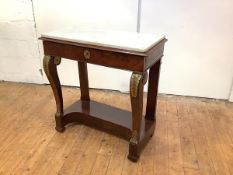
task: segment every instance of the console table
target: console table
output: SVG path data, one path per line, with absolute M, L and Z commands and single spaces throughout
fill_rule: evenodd
M 155 121 L 157 93 L 161 60 L 163 55 L 164 45 L 166 41 L 165 37 L 152 34 L 130 33 L 132 32 L 83 30 L 71 29 L 73 30 L 63 30 L 42 34 L 40 39 L 43 40 L 44 54 L 45 54 L 43 62 L 45 72 L 50 83 L 53 91 L 56 103 L 56 111 L 55 115 L 56 129 L 59 132 L 63 132 L 67 123 L 78 122 L 105 131 L 123 138 L 129 141 L 129 151 L 128 158 L 133 161 L 137 161 L 142 150 L 153 134 L 155 127 L 156 119 Z M 106 104 L 100 103 L 90 100 L 89 93 L 88 78 L 87 63 L 95 64 L 115 68 L 132 71 L 130 82 L 130 95 L 132 112 L 127 111 L 112 107 Z M 57 66 L 61 61 L 61 57 L 64 58 L 78 61 L 80 83 L 81 99 L 77 101 L 65 110 L 63 108 L 63 99 L 61 87 L 57 71 Z M 143 117 L 143 88 L 148 78 L 148 90 L 146 112 L 145 117 Z M 149 70 L 149 77 L 147 71 L 147 70 Z

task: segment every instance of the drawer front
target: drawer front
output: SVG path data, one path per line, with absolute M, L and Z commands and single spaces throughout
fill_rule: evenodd
M 84 47 L 67 44 L 59 43 L 48 41 L 43 41 L 44 51 L 45 55 L 58 56 L 65 58 L 79 61 L 83 61 L 89 63 L 110 67 L 127 70 L 143 72 L 144 66 L 144 57 L 142 56 L 135 55 L 131 54 L 121 53 L 112 51 L 104 50 L 97 49 Z

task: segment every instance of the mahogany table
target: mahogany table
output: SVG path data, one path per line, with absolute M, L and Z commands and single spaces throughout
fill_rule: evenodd
M 69 32 L 65 31 L 53 32 L 42 34 L 42 37 L 45 57 L 43 61 L 44 69 L 53 91 L 56 103 L 57 110 L 55 114 L 56 128 L 57 132 L 63 132 L 67 124 L 74 122 L 78 122 L 110 133 L 123 138 L 129 141 L 129 151 L 128 158 L 133 161 L 137 161 L 143 148 L 153 134 L 155 128 L 156 118 L 156 105 L 158 85 L 161 60 L 163 55 L 164 45 L 166 41 L 165 37 L 161 37 L 150 34 L 143 34 L 124 32 L 96 31 L 85 31 L 80 30 Z M 89 93 L 87 63 L 95 64 L 115 68 L 132 71 L 132 75 L 130 81 L 130 95 L 132 112 L 127 111 L 104 104 L 90 100 Z M 57 66 L 61 61 L 61 57 L 64 58 L 78 61 L 79 75 L 80 81 L 81 99 L 77 101 L 65 110 L 63 108 L 63 99 L 60 82 L 57 72 Z M 145 117 L 143 117 L 143 88 L 148 78 L 148 90 L 146 112 Z M 149 79 L 147 71 L 149 69 Z

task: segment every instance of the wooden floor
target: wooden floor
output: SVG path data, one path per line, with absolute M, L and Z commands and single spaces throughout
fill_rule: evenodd
M 0 174 L 12 174 L 23 175 L 28 174 L 37 175 L 52 175 L 56 174 L 63 175 L 83 174 L 108 175 L 139 175 L 143 174 L 148 175 L 181 175 L 185 174 L 190 175 L 228 175 L 233 174 L 233 104 L 217 101 L 203 99 L 171 96 L 160 96 L 158 102 L 157 121 L 156 130 L 153 137 L 142 153 L 138 163 L 133 163 L 127 159 L 128 143 L 126 141 L 97 130 L 81 125 L 70 125 L 62 135 L 54 130 L 54 118 L 55 104 L 50 87 L 45 85 L 34 85 L 15 83 L 0 83 Z M 107 103 L 117 107 L 130 110 L 130 103 L 128 95 L 115 92 L 95 90 L 91 90 L 91 98 L 97 101 Z M 71 88 L 63 88 L 65 106 L 67 106 L 80 97 L 80 93 L 79 89 Z

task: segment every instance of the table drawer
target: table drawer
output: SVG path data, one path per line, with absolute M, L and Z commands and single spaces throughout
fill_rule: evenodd
M 74 60 L 88 62 L 86 63 L 91 63 L 99 65 L 121 69 L 133 71 L 137 71 L 142 72 L 144 71 L 144 62 L 145 57 L 141 55 L 136 55 L 129 53 L 123 53 L 106 50 L 97 49 L 93 48 L 89 48 L 80 46 L 72 45 L 67 45 L 62 43 L 58 43 L 49 41 L 43 41 L 44 50 L 44 54 L 46 55 L 57 56 Z

